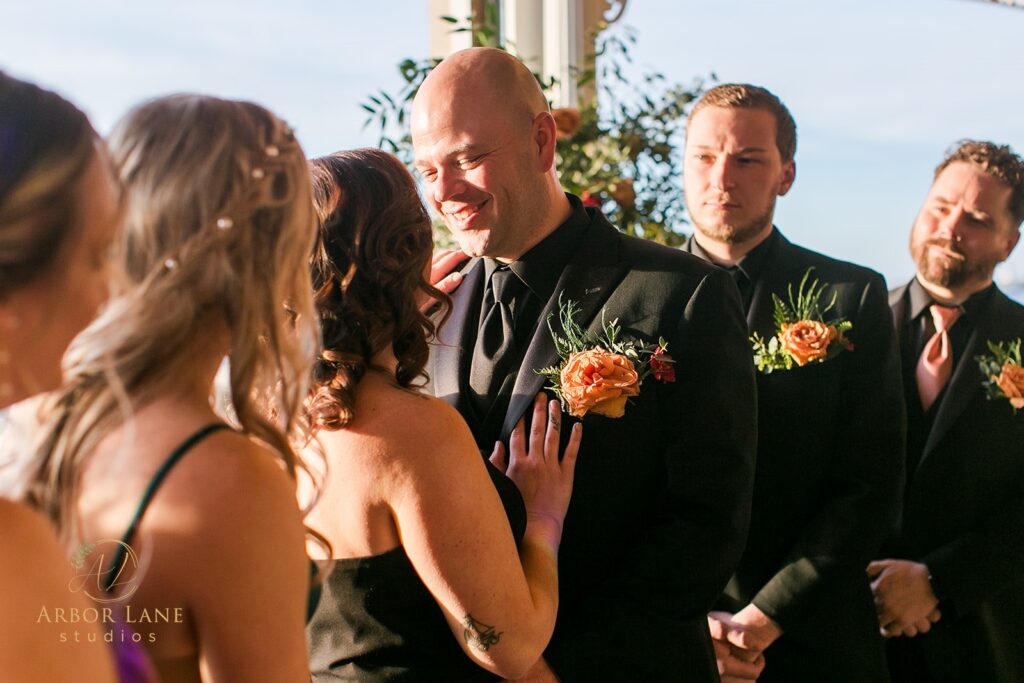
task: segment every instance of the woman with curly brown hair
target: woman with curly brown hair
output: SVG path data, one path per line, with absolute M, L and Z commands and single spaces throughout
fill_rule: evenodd
M 507 477 L 481 457 L 469 430 L 456 411 L 444 402 L 416 391 L 428 354 L 427 338 L 435 329 L 417 306 L 425 297 L 445 298 L 425 281 L 432 251 L 431 224 L 409 173 L 394 156 L 367 148 L 313 160 L 314 197 L 322 227 L 312 267 L 324 349 L 314 371 L 314 388 L 306 409 L 328 465 L 319 500 L 306 522 L 324 534 L 334 550 L 320 599 L 307 631 L 314 680 L 483 680 L 521 677 L 539 657 L 551 636 L 557 610 L 557 554 L 581 432 L 577 424 L 561 459 L 558 452 L 560 408 L 538 395 L 528 437 L 521 422 L 510 439 Z M 497 444 L 491 462 L 504 465 L 504 447 Z

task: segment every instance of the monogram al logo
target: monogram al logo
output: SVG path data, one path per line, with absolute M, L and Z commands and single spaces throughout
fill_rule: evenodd
M 95 602 L 101 604 L 125 601 L 138 589 L 140 579 L 138 575 L 139 561 L 137 554 L 127 543 L 118 540 L 107 539 L 81 545 L 70 561 L 77 572 L 68 585 L 71 592 L 81 592 Z

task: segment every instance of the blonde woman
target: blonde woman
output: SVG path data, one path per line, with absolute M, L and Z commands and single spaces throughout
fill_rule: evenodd
M 28 499 L 56 523 L 71 547 L 79 547 L 99 571 L 98 582 L 130 628 L 118 632 L 145 645 L 163 681 L 258 681 L 268 683 L 309 680 L 303 629 L 309 579 L 304 529 L 293 491 L 297 459 L 287 440 L 304 395 L 317 335 L 307 264 L 316 229 L 304 152 L 284 122 L 255 104 L 181 94 L 155 100 L 131 110 L 109 139 L 112 156 L 124 188 L 125 226 L 114 259 L 127 278 L 98 319 L 76 341 L 68 353 L 66 385 L 48 408 L 45 438 Z M 211 406 L 215 374 L 227 357 L 235 426 L 229 427 Z
M 106 294 L 106 255 L 117 225 L 117 191 L 98 137 L 84 114 L 58 95 L 0 73 L 0 338 L 0 410 L 41 391 L 57 388 L 61 380 L 60 358 L 73 336 L 92 318 Z M 85 613 L 91 606 L 84 594 L 70 591 L 72 568 L 46 520 L 23 505 L 0 499 L 0 681 L 114 681 L 113 661 L 96 624 L 82 623 L 70 628 L 51 619 L 57 608 Z M 80 640 L 64 637 L 72 629 L 84 637 Z
M 417 299 L 438 293 L 423 279 L 431 260 L 431 224 L 410 175 L 397 158 L 379 150 L 365 149 L 339 153 L 312 161 L 316 203 L 322 226 L 312 270 L 325 347 L 316 367 L 309 413 L 330 465 L 320 499 L 308 522 L 325 534 L 335 553 L 317 607 L 307 628 L 315 681 L 479 681 L 520 677 L 539 659 L 552 634 L 558 605 L 557 556 L 563 522 L 571 492 L 581 427 L 577 422 L 559 458 L 560 410 L 557 402 L 536 399 L 529 436 L 520 421 L 507 448 L 496 446 L 489 464 L 482 459 L 465 421 L 448 404 L 415 390 L 422 377 L 433 326 L 418 308 Z

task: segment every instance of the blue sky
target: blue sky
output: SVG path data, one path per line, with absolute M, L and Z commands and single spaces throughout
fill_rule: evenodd
M 932 169 L 951 142 L 963 137 L 986 138 L 1024 148 L 1024 10 L 965 0 L 863 0 L 856 2 L 822 2 L 818 0 L 630 0 L 623 22 L 638 29 L 637 61 L 683 83 L 715 71 L 721 81 L 746 81 L 769 87 L 787 103 L 799 124 L 798 182 L 778 206 L 777 224 L 791 238 L 810 247 L 879 269 L 895 286 L 913 273 L 906 246 L 909 228 L 929 186 Z M 0 68 L 59 90 L 85 109 L 103 133 L 138 100 L 170 92 L 195 91 L 259 101 L 290 121 L 310 156 L 375 143 L 374 129 L 362 130 L 363 112 L 358 106 L 372 90 L 398 86 L 397 61 L 427 55 L 427 0 L 360 2 L 348 0 L 177 0 L 173 3 L 144 0 L 35 0 L 5 3 L 0 10 Z M 998 274 L 1024 280 L 1024 246 Z

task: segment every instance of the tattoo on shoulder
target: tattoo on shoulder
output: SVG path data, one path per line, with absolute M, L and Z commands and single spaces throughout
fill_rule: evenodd
M 464 631 L 464 638 L 467 644 L 473 648 L 480 651 L 488 651 L 491 647 L 499 642 L 503 632 L 496 631 L 494 626 L 485 624 L 472 617 L 473 616 L 468 614 L 463 621 Z

